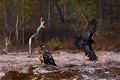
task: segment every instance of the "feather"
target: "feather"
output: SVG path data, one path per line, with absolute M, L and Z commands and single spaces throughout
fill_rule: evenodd
M 98 60 L 98 57 L 95 55 L 93 50 L 91 46 L 85 45 L 84 47 L 84 51 L 86 56 L 89 57 L 89 60 L 94 61 L 94 62 Z

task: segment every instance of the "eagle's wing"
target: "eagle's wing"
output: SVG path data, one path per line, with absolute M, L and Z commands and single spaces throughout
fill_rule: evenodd
M 89 60 L 94 61 L 94 62 L 98 60 L 98 57 L 95 55 L 91 45 L 84 45 L 83 50 L 84 51 L 86 56 L 89 57 Z
M 93 19 L 89 22 L 88 27 L 84 32 L 83 34 L 83 38 L 88 40 L 89 38 L 89 40 L 93 38 L 92 37 L 95 32 L 98 25 L 97 26 L 97 21 L 94 19 Z
M 52 65 L 56 66 L 55 62 L 52 55 L 50 55 L 52 54 L 47 51 L 43 51 L 45 52 L 43 56 L 44 62 L 46 64 Z

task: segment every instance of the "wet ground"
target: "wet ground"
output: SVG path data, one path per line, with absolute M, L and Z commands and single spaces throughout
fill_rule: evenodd
M 109 52 L 105 51 L 101 52 L 96 52 L 97 56 L 98 54 L 99 59 L 96 63 L 89 61 L 87 57 L 85 56 L 83 52 L 75 51 L 60 50 L 58 51 L 52 52 L 56 63 L 58 65 L 57 67 L 51 66 L 41 66 L 41 64 L 36 54 L 38 53 L 34 52 L 33 57 L 29 57 L 28 53 L 26 52 L 22 52 L 24 53 L 18 52 L 10 53 L 6 55 L 0 55 L 0 77 L 4 77 L 3 76 L 5 77 L 1 79 L 3 80 L 7 80 L 11 79 L 16 80 L 53 80 L 59 80 L 63 79 L 68 80 L 96 80 L 100 79 L 107 80 L 119 80 L 120 78 L 120 52 L 115 52 L 111 51 Z M 18 76 L 12 76 L 16 74 Z M 28 67 L 31 66 L 33 67 Z M 6 72 L 6 76 L 5 74 Z M 20 72 L 17 72 L 18 71 Z M 26 76 L 28 77 L 25 77 Z M 14 79 L 15 78 L 17 79 Z

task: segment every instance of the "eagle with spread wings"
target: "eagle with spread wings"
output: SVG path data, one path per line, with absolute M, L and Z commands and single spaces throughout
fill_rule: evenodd
M 92 48 L 92 44 L 94 43 L 95 45 L 95 43 L 92 39 L 92 37 L 95 32 L 98 25 L 97 26 L 97 22 L 96 19 L 91 19 L 93 20 L 89 21 L 88 28 L 82 33 L 84 34 L 80 34 L 75 40 L 75 44 L 77 48 L 82 50 L 83 51 L 84 51 L 86 56 L 89 57 L 89 60 L 94 61 L 94 62 L 98 60 L 98 58 L 95 54 L 95 53 Z

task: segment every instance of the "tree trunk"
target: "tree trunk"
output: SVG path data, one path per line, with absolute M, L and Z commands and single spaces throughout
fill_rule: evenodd
M 39 12 L 40 18 L 39 16 L 39 20 L 42 15 L 43 17 L 43 12 L 42 14 L 43 10 L 43 6 L 42 3 L 43 5 L 43 0 L 39 0 L 39 10 L 40 8 Z
M 100 9 L 99 7 L 100 11 L 100 26 L 102 26 L 103 22 L 102 24 L 103 20 L 102 15 L 102 0 L 100 0 L 100 7 L 99 5 Z
M 36 36 L 38 33 L 36 33 L 32 35 L 29 39 L 29 53 L 32 53 L 32 47 L 31 49 L 32 42 L 32 38 Z
M 18 15 L 17 13 L 16 25 L 16 44 L 18 47 Z
M 22 0 L 22 43 L 24 47 L 24 9 L 23 11 L 24 4 L 24 0 Z
M 24 26 L 22 29 L 22 40 L 23 38 L 22 43 L 24 47 Z
M 64 17 L 62 13 L 62 11 L 59 6 L 57 2 L 56 5 L 55 5 L 59 14 L 60 19 L 62 23 L 66 22 L 64 21 Z
M 66 18 L 66 14 L 67 10 L 66 8 L 67 4 L 65 4 L 64 7 L 64 18 Z
M 50 15 L 51 11 L 51 10 L 50 6 L 51 8 L 50 1 L 51 0 L 49 0 L 49 3 L 48 6 L 49 4 L 48 9 L 48 28 L 50 25 L 50 17 L 51 13 Z
M 5 20 L 5 28 L 4 37 L 8 36 L 7 35 L 6 32 L 7 34 L 6 30 L 8 26 L 7 17 L 7 7 L 6 0 L 4 0 L 4 8 Z

